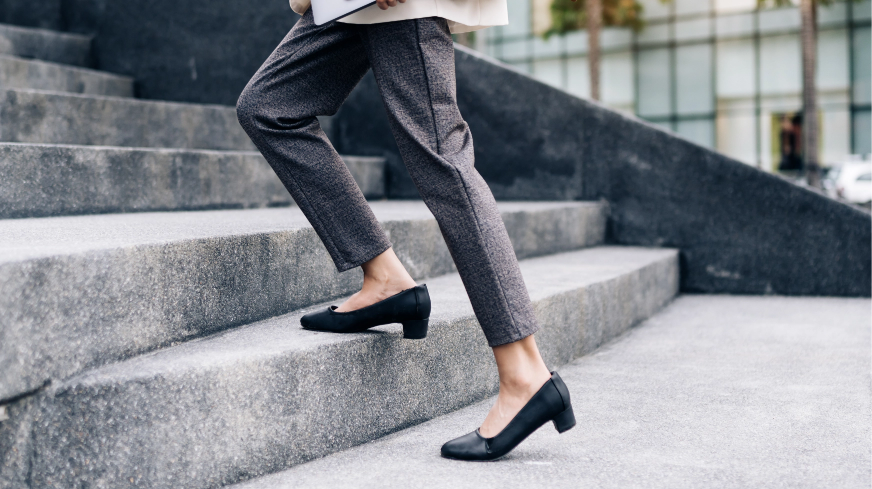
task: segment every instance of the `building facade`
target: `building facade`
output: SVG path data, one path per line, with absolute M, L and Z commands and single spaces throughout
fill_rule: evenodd
M 672 130 L 696 142 L 766 170 L 789 169 L 796 164 L 802 125 L 800 18 L 798 7 L 756 10 L 756 0 L 675 0 L 665 5 L 659 0 L 639 0 L 644 6 L 645 29 L 637 33 L 625 28 L 606 28 L 602 34 L 601 95 L 606 104 Z M 818 60 L 817 80 L 822 164 L 830 165 L 867 156 L 872 150 L 872 133 L 870 71 L 872 56 L 870 33 L 870 0 L 859 3 L 844 1 L 819 9 Z M 509 0 L 510 25 L 480 30 L 474 43 L 478 49 L 532 75 L 546 83 L 583 97 L 589 96 L 586 30 L 544 39 L 539 34 L 550 26 L 550 0 Z

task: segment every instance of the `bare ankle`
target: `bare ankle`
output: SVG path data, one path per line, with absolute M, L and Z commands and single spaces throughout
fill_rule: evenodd
M 364 274 L 364 288 L 385 289 L 393 290 L 399 287 L 403 289 L 413 287 L 416 285 L 414 281 L 396 256 L 392 249 L 388 249 L 382 254 L 363 264 L 362 267 Z
M 500 393 L 504 392 L 509 395 L 519 395 L 523 396 L 536 391 L 550 378 L 550 373 L 547 368 L 543 371 L 539 369 L 529 371 L 524 375 L 514 376 L 500 379 Z

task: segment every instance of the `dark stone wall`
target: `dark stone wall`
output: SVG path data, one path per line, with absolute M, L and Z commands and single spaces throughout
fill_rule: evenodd
M 63 27 L 61 8 L 61 0 L 0 0 L 0 23 L 57 30 Z
M 611 206 L 609 238 L 612 243 L 680 248 L 683 292 L 805 295 L 872 296 L 872 220 L 870 214 L 803 188 L 685 140 L 673 134 L 536 81 L 526 75 L 465 48 L 455 50 L 460 110 L 471 128 L 476 150 L 476 168 L 485 177 L 498 199 L 607 199 Z M 352 104 L 341 109 L 333 123 L 342 128 L 335 136 L 343 150 L 392 156 L 397 174 L 402 170 L 374 82 L 362 83 L 352 95 Z M 394 176 L 389 195 L 407 197 L 413 194 L 411 183 Z
M 290 8 L 287 0 L 208 0 L 179 1 L 175 0 L 63 0 L 63 25 L 69 31 L 95 35 L 94 56 L 98 69 L 135 77 L 137 84 L 137 95 L 143 98 L 234 105 L 245 84 L 292 27 L 299 17 Z M 14 0 L 40 2 L 44 0 Z
M 581 114 L 585 151 L 584 157 L 585 199 L 607 198 L 611 205 L 610 240 L 616 243 L 680 248 L 682 261 L 682 291 L 701 292 L 806 295 L 862 296 L 872 295 L 872 220 L 870 214 L 686 141 L 655 127 L 602 108 L 591 106 Z

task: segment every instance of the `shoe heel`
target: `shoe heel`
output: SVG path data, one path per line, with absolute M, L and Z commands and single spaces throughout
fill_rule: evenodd
M 553 423 L 558 433 L 563 433 L 574 427 L 576 425 L 576 421 L 572 407 L 571 406 L 559 414 L 553 419 Z
M 424 339 L 427 335 L 429 319 L 425 319 L 421 320 L 414 320 L 406 321 L 402 322 L 405 339 Z

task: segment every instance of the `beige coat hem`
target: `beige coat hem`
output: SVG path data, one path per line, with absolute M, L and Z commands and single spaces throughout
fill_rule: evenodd
M 408 0 L 404 3 L 400 3 L 396 6 L 383 11 L 376 5 L 372 5 L 339 20 L 336 22 L 355 24 L 369 24 L 435 16 L 445 18 L 448 22 L 449 31 L 453 34 L 475 31 L 494 26 L 508 24 L 507 0 Z M 302 16 L 311 5 L 311 0 L 289 0 L 292 10 Z

